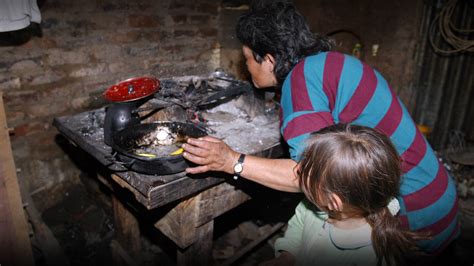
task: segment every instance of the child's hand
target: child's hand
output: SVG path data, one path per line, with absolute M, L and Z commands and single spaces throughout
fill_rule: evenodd
M 295 260 L 294 256 L 290 253 L 285 251 L 283 251 L 280 256 L 274 259 L 262 262 L 259 266 L 286 266 L 293 265 L 295 264 Z

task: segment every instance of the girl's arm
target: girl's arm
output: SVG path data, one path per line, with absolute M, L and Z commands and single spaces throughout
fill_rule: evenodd
M 288 222 L 287 228 L 283 237 L 276 240 L 274 246 L 276 258 L 284 254 L 289 253 L 295 257 L 297 256 L 301 247 L 303 241 L 303 237 L 305 226 L 305 222 L 307 211 L 306 204 L 304 200 L 299 203 L 295 210 L 295 213 Z

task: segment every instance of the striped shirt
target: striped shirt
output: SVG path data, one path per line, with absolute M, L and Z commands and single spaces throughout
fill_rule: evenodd
M 298 162 L 305 146 L 305 141 L 310 133 L 335 123 L 348 123 L 375 128 L 390 137 L 401 157 L 403 175 L 399 200 L 401 207 L 399 216 L 403 227 L 416 231 L 430 232 L 433 239 L 420 241 L 420 247 L 430 253 L 438 253 L 459 234 L 458 208 L 455 184 L 414 122 L 405 107 L 390 88 L 385 79 L 376 71 L 356 58 L 336 52 L 326 52 L 307 57 L 296 65 L 284 81 L 281 98 L 281 133 L 289 145 L 291 158 Z

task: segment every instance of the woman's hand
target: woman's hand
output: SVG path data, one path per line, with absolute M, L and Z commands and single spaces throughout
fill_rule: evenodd
M 186 172 L 193 174 L 203 173 L 209 171 L 220 171 L 232 174 L 234 164 L 238 161 L 239 154 L 231 149 L 225 142 L 217 138 L 208 136 L 196 139 L 194 138 L 189 138 L 186 143 L 182 146 L 184 150 L 183 156 L 188 160 L 201 166 L 187 168 Z

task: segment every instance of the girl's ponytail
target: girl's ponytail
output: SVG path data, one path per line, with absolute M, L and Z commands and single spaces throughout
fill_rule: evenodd
M 374 249 L 378 259 L 378 265 L 382 265 L 384 261 L 386 265 L 409 265 L 409 262 L 415 259 L 415 256 L 422 254 L 416 246 L 416 240 L 423 239 L 427 237 L 414 232 L 401 228 L 399 218 L 393 215 L 386 206 L 373 213 L 368 215 L 366 219 L 372 228 L 372 240 Z

